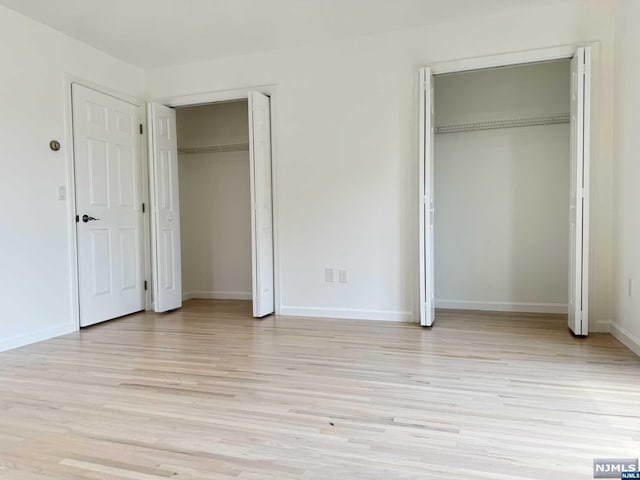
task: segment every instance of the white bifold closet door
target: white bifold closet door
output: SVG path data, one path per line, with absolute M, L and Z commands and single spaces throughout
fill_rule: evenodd
M 420 96 L 419 121 L 420 125 L 419 166 L 419 305 L 420 324 L 426 327 L 433 326 L 435 314 L 434 273 L 434 195 L 433 191 L 434 139 L 434 99 L 433 76 L 430 68 L 421 68 L 420 73 Z
M 152 103 L 149 108 L 151 175 L 152 219 L 152 239 L 154 311 L 161 312 L 179 308 L 182 304 L 179 200 L 177 166 L 176 116 L 173 109 Z M 274 278 L 271 137 L 270 97 L 254 91 L 249 93 L 248 100 L 249 116 L 252 249 L 253 316 L 261 317 L 274 313 Z
M 589 200 L 590 119 L 591 52 L 589 47 L 579 48 L 571 61 L 570 139 L 570 173 L 571 177 L 570 192 L 570 215 L 569 222 L 570 234 L 569 257 L 568 322 L 569 327 L 574 334 L 583 336 L 588 334 L 588 290 Z
M 274 271 L 273 228 L 272 177 L 271 120 L 269 97 L 256 91 L 251 91 L 248 97 L 250 150 L 251 214 L 252 236 L 252 273 L 253 317 L 261 317 L 274 313 Z
M 80 326 L 86 326 L 143 310 L 142 239 L 141 160 L 140 114 L 137 106 L 78 84 L 73 84 L 72 91 L 76 209 L 77 213 L 78 271 Z
M 149 104 L 148 111 L 150 166 L 150 179 L 152 211 L 152 226 L 151 231 L 154 310 L 159 313 L 182 307 L 181 253 L 177 150 L 176 114 L 172 108 L 157 104 Z

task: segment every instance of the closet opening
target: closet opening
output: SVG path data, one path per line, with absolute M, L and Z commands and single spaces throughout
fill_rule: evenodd
M 155 104 L 149 106 L 152 219 L 152 258 L 154 310 L 158 312 L 174 310 L 188 300 L 226 300 L 231 311 L 252 311 L 254 317 L 262 317 L 274 313 L 274 268 L 270 98 L 253 90 L 248 97 L 212 103 L 171 107 Z
M 251 234 L 251 206 L 249 140 L 247 99 L 199 106 L 176 108 L 179 189 L 181 214 L 180 225 L 182 269 L 182 300 L 199 299 L 240 300 L 250 303 L 252 299 Z
M 421 324 L 425 326 L 457 316 L 472 316 L 480 322 L 489 317 L 480 310 L 526 322 L 534 313 L 559 326 L 566 321 L 574 335 L 587 335 L 588 185 L 588 60 L 586 49 L 579 49 L 575 57 L 539 62 L 439 74 L 423 71 L 423 78 L 428 85 L 424 98 L 424 128 L 422 193 L 421 283 Z
M 434 193 L 435 305 L 436 309 L 471 310 L 558 314 L 567 314 L 569 233 L 569 163 L 570 145 L 569 114 L 569 60 L 435 76 L 434 89 L 435 94 Z

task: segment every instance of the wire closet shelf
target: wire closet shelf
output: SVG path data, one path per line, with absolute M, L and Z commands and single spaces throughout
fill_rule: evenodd
M 199 146 L 187 147 L 178 147 L 178 153 L 186 154 L 209 153 L 231 152 L 242 151 L 249 151 L 249 143 L 234 143 L 230 144 L 206 145 Z
M 570 122 L 570 113 L 559 113 L 561 114 L 541 115 L 537 116 L 512 119 L 494 120 L 464 123 L 438 126 L 434 128 L 434 134 L 440 134 L 454 133 L 485 130 L 525 127 L 561 124 L 565 124 Z

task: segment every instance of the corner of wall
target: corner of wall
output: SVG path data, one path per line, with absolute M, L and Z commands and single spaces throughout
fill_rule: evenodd
M 640 338 L 635 336 L 629 331 L 625 328 L 618 324 L 612 322 L 610 326 L 610 331 L 613 336 L 624 345 L 637 355 L 640 356 Z

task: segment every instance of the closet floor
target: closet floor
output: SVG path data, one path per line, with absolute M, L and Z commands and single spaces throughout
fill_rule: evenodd
M 194 300 L 170 314 L 141 313 L 95 326 L 75 333 L 0 354 L 0 479 L 323 479 L 541 479 L 592 478 L 593 457 L 637 457 L 640 450 L 640 359 L 609 335 L 596 333 L 583 340 L 571 336 L 562 317 L 468 312 L 438 312 L 435 326 L 428 330 L 408 323 L 277 317 L 253 320 L 249 302 Z

